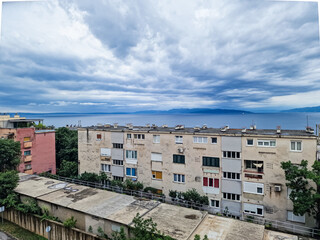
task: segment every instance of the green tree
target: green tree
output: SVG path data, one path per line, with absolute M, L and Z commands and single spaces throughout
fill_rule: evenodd
M 14 140 L 8 139 L 0 139 L 0 172 L 3 172 L 9 170 L 16 170 L 18 165 L 19 165 L 21 156 L 21 149 L 20 142 L 15 142 Z
M 143 219 L 138 213 L 135 218 L 133 220 L 133 224 L 132 232 L 134 236 L 131 240 L 173 240 L 172 238 L 168 236 L 164 236 L 157 228 L 157 224 L 153 222 L 152 218 L 147 219 Z
M 57 175 L 65 177 L 69 177 L 72 178 L 77 177 L 78 173 L 78 163 L 76 162 L 72 162 L 64 160 L 63 160 L 61 164 L 59 169 L 58 170 Z
M 124 231 L 124 229 L 125 228 L 121 227 L 119 232 L 113 232 L 112 235 L 112 240 L 130 240 L 128 239 L 127 238 L 127 237 Z
M 281 166 L 285 173 L 285 177 L 288 182 L 286 185 L 292 190 L 289 197 L 293 203 L 293 211 L 295 215 L 302 215 L 307 214 L 314 217 L 316 221 L 318 228 L 320 227 L 320 161 L 315 161 L 310 170 L 308 167 L 308 160 L 302 160 L 300 164 L 294 164 L 290 161 L 286 162 L 281 162 Z
M 4 201 L 9 195 L 11 199 L 12 198 L 13 190 L 17 187 L 19 178 L 17 171 L 11 170 L 13 171 L 1 172 L 0 173 L 0 200 L 1 202 Z
M 65 160 L 69 162 L 78 162 L 78 135 L 77 131 L 68 129 L 69 128 L 63 127 L 62 128 L 58 128 L 55 135 L 56 139 L 56 165 L 59 170 L 61 164 L 63 160 Z
M 194 240 L 201 240 L 201 239 L 200 235 L 196 234 L 194 238 Z M 206 234 L 203 239 L 204 240 L 208 240 L 208 238 Z

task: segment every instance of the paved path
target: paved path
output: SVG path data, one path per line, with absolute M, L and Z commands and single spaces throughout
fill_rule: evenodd
M 0 231 L 0 240 L 15 240 L 15 239 L 5 233 Z

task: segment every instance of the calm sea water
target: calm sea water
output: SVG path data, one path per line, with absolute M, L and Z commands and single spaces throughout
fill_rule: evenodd
M 308 117 L 309 126 L 315 128 L 316 124 L 320 124 L 320 113 L 264 113 L 262 114 L 188 114 L 166 115 L 124 114 L 93 114 L 83 115 L 79 114 L 51 115 L 36 115 L 28 114 L 27 118 L 44 118 L 44 125 L 53 125 L 57 127 L 60 127 L 68 125 L 77 125 L 80 120 L 82 126 L 91 126 L 99 123 L 103 124 L 108 123 L 117 123 L 120 125 L 124 125 L 127 123 L 131 123 L 135 125 L 155 124 L 159 126 L 166 124 L 169 126 L 173 126 L 181 124 L 187 127 L 201 126 L 205 124 L 209 127 L 219 128 L 228 124 L 232 128 L 240 128 L 245 127 L 249 128 L 253 123 L 257 125 L 257 128 L 264 129 L 276 129 L 277 126 L 281 126 L 282 129 L 304 129 L 307 125 L 307 119 Z

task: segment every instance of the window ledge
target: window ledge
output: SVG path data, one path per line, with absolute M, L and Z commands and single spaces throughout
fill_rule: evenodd
M 173 181 L 173 183 L 181 184 L 185 184 L 185 182 L 179 182 Z
M 164 180 L 162 179 L 158 179 L 152 178 L 153 181 L 158 181 L 162 182 Z

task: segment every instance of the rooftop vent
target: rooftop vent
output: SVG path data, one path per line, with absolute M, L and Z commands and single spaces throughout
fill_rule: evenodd
M 281 126 L 277 126 L 277 134 L 281 134 Z
M 184 125 L 176 125 L 175 129 L 178 130 L 183 130 L 184 129 Z
M 132 130 L 133 128 L 133 124 L 131 123 L 127 123 L 126 126 L 129 130 Z
M 199 126 L 195 126 L 194 129 L 194 131 L 198 131 L 196 132 L 200 131 L 200 127 Z
M 149 123 L 145 125 L 147 126 L 145 127 L 150 128 L 150 124 Z
M 246 129 L 247 131 L 246 127 L 243 127 L 242 129 L 242 133 L 246 133 Z
M 256 125 L 254 124 L 255 125 L 251 125 L 250 128 L 252 130 L 256 130 Z
M 115 129 L 116 128 L 118 127 L 118 123 L 114 123 L 113 125 Z
M 208 129 L 207 124 L 204 124 L 202 127 L 202 129 L 207 129 L 207 127 Z
M 222 132 L 226 132 L 229 128 L 228 124 L 227 126 L 222 127 L 221 130 Z
M 152 128 L 155 129 L 157 128 L 157 125 L 153 124 L 152 123 Z
M 166 125 L 162 125 L 162 128 L 168 128 L 168 125 L 164 124 Z
M 308 126 L 307 128 L 306 126 L 306 132 L 312 134 L 314 134 L 314 129 Z
M 109 128 L 111 127 L 111 124 L 105 124 L 104 127 Z

